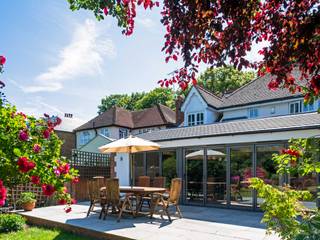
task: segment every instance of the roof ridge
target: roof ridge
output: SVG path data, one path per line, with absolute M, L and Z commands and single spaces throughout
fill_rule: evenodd
M 223 95 L 223 99 L 224 98 L 226 99 L 230 97 L 242 89 L 248 86 L 249 85 L 250 85 L 256 81 L 262 78 L 263 77 L 267 76 L 268 75 L 272 75 L 269 73 L 266 74 L 262 76 L 259 76 L 247 83 L 238 88 L 226 96 L 224 97 Z
M 164 115 L 164 114 L 161 108 L 160 104 L 156 104 L 156 106 L 158 110 L 163 121 L 167 124 L 168 122 Z
M 212 92 L 205 88 L 200 86 L 201 85 L 193 85 L 197 88 L 199 88 L 212 96 L 221 101 L 222 101 L 222 97 L 221 99 L 220 97 L 216 95 Z

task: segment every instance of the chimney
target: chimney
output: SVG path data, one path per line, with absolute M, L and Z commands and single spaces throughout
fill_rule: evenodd
M 175 101 L 176 113 L 176 125 L 179 126 L 184 120 L 184 114 L 181 110 L 181 107 L 184 101 L 184 98 L 182 96 L 178 96 Z

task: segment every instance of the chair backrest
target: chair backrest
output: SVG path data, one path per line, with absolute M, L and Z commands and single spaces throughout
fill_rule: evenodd
M 114 204 L 118 204 L 120 200 L 120 195 L 119 180 L 115 178 L 111 178 L 106 180 L 106 199 L 107 203 Z
M 137 185 L 141 187 L 150 187 L 150 177 L 148 176 L 139 176 L 138 179 L 138 183 Z
M 182 185 L 182 179 L 180 178 L 174 178 L 173 180 L 172 178 L 170 190 L 169 201 L 173 203 L 177 203 L 179 201 Z
M 156 176 L 153 180 L 153 187 L 164 188 L 165 186 L 166 178 L 161 176 L 157 177 Z
M 94 179 L 90 179 L 90 181 L 89 179 L 87 183 L 88 195 L 90 200 L 95 200 L 100 198 L 100 190 L 99 181 L 98 181 Z

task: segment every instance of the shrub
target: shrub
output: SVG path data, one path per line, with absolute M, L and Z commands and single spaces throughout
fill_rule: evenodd
M 0 233 L 5 233 L 9 232 L 22 230 L 24 228 L 26 221 L 22 216 L 15 214 L 0 214 Z

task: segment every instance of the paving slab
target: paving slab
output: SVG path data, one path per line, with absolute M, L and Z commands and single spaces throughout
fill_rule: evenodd
M 134 218 L 131 216 L 126 216 L 119 222 L 116 221 L 116 216 L 108 215 L 106 220 L 102 220 L 98 219 L 98 213 L 93 213 L 86 217 L 88 207 L 88 203 L 80 203 L 72 206 L 72 213 L 65 213 L 62 206 L 54 206 L 34 209 L 32 212 L 19 212 L 23 215 L 30 219 L 35 223 L 61 227 L 67 227 L 67 230 L 74 228 L 74 231 L 84 235 L 93 236 L 103 239 L 125 239 L 158 240 L 162 239 L 169 240 L 179 240 L 183 239 L 188 240 L 200 240 L 204 239 L 221 240 L 280 240 L 276 235 L 266 235 L 265 226 L 260 223 L 263 213 L 238 210 L 189 206 L 180 206 L 184 217 L 181 219 L 174 217 L 172 223 L 165 219 L 161 219 L 159 215 L 155 215 L 153 219 L 146 217 L 140 217 Z

